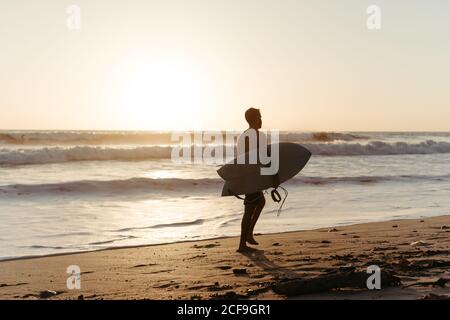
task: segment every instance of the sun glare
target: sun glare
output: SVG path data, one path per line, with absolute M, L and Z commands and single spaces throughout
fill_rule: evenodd
M 128 63 L 126 67 L 121 68 L 121 84 L 118 89 L 120 108 L 119 117 L 131 127 L 137 129 L 159 130 L 182 129 L 192 129 L 200 125 L 198 121 L 198 114 L 205 104 L 210 91 L 206 68 L 182 60 L 168 59 L 155 59 L 150 62 L 138 63 Z

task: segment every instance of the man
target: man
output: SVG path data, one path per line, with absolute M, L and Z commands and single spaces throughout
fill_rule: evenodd
M 263 191 L 258 192 L 245 195 L 244 205 L 245 207 L 244 214 L 241 225 L 241 234 L 239 247 L 237 251 L 240 252 L 247 252 L 255 250 L 254 248 L 247 246 L 247 243 L 255 245 L 259 245 L 255 239 L 253 234 L 256 223 L 265 205 L 265 199 Z M 241 136 L 238 141 L 238 143 L 245 143 L 245 152 L 253 151 L 257 151 L 257 160 L 259 163 L 259 143 L 267 143 L 267 140 L 263 132 L 258 132 L 262 125 L 262 117 L 259 109 L 251 108 L 245 112 L 245 118 L 249 125 L 249 127 Z M 274 175 L 274 187 L 278 187 L 279 184 L 278 175 Z M 256 137 L 256 144 L 250 142 L 248 137 Z M 253 132 L 247 132 L 250 130 L 254 130 L 256 134 L 250 134 Z M 253 150 L 253 147 L 256 145 L 256 150 Z M 249 159 L 246 159 L 246 163 L 249 163 Z M 238 150 L 241 150 L 238 146 Z

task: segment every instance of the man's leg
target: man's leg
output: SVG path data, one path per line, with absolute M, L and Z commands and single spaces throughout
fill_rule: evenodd
M 245 251 L 249 249 L 250 248 L 246 245 L 246 241 L 248 237 L 252 221 L 252 215 L 256 208 L 257 204 L 251 203 L 247 204 L 245 204 L 245 209 L 241 224 L 241 233 L 240 242 L 239 246 L 238 251 Z
M 248 243 L 257 245 L 258 244 L 254 238 L 253 236 L 254 228 L 265 205 L 265 199 L 263 194 L 261 194 L 261 196 L 259 200 L 258 200 L 252 215 L 251 218 L 250 228 L 249 228 L 247 241 Z

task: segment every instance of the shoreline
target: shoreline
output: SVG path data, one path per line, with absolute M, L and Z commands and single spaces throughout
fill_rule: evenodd
M 21 258 L 0 261 L 0 299 L 224 299 L 290 299 L 418 299 L 434 295 L 450 298 L 450 289 L 445 284 L 450 275 L 450 215 L 418 219 L 399 219 L 308 230 L 257 235 L 259 251 L 244 255 L 236 252 L 239 237 L 227 237 L 199 240 L 189 240 L 173 243 L 108 248 L 90 251 Z M 401 285 L 389 285 L 381 290 L 357 289 L 340 285 L 341 281 L 365 271 L 368 265 L 379 265 L 382 271 L 401 280 Z M 78 265 L 81 270 L 81 290 L 67 289 L 67 266 Z M 322 291 L 310 285 L 330 278 L 337 281 L 335 286 Z M 292 287 L 287 291 L 282 289 L 288 282 Z M 439 285 L 431 285 L 440 279 Z
M 156 243 L 152 244 L 151 243 L 125 246 L 115 246 L 111 247 L 80 251 L 73 251 L 57 253 L 31 255 L 14 257 L 0 258 L 0 264 L 3 262 L 45 258 L 79 254 L 105 251 L 111 250 L 128 249 L 159 246 L 178 244 L 214 240 L 219 240 L 233 238 L 239 238 L 239 235 L 231 235 L 229 236 L 223 236 L 200 239 L 182 240 L 171 242 Z M 294 230 L 277 232 L 255 233 L 256 236 L 267 236 L 281 234 L 285 234 L 318 230 L 329 228 L 333 228 L 353 226 L 375 223 L 397 221 L 410 220 L 434 218 L 448 216 L 446 215 L 437 215 L 437 216 L 406 218 L 395 218 L 384 220 L 365 222 L 360 222 L 337 225 L 332 225 L 318 228 Z

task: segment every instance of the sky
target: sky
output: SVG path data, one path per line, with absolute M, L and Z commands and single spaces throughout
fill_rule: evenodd
M 117 1 L 95 0 L 1 0 L 0 8 L 0 129 L 62 130 L 220 130 L 245 128 L 244 111 L 251 106 L 261 108 L 264 129 L 312 131 L 450 131 L 450 96 L 448 88 L 450 81 L 450 3 L 446 0 L 339 0 L 137 0 Z M 367 28 L 367 7 L 373 3 L 381 9 L 381 28 L 373 31 Z M 66 12 L 70 4 L 80 7 L 80 29 L 73 29 L 74 12 Z

